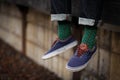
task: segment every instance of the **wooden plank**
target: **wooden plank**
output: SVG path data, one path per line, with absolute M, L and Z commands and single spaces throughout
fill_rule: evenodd
M 98 43 L 102 49 L 103 48 L 108 50 L 112 47 L 110 46 L 111 40 L 111 32 L 101 28 L 99 28 L 99 30 L 98 37 L 99 35 Z
M 111 62 L 110 75 L 110 80 L 120 80 L 120 55 L 118 55 L 114 53 L 112 53 L 111 58 Z
M 63 53 L 63 58 L 68 61 L 70 59 L 74 52 L 73 49 L 71 49 L 67 50 L 67 51 Z
M 101 26 L 104 30 L 105 29 L 109 31 L 120 32 L 120 28 L 119 25 L 116 25 L 105 23 Z
M 119 50 L 120 52 L 120 33 L 116 32 L 112 32 L 112 44 L 111 42 L 112 46 L 112 49 L 111 47 L 112 52 L 120 54 Z
M 45 28 L 38 25 L 39 26 L 33 25 L 35 24 L 28 23 L 27 34 L 27 40 L 28 40 L 33 43 L 35 43 L 35 44 L 40 46 L 41 48 L 46 49 L 47 45 L 46 47 L 45 42 L 47 42 L 45 38 Z M 48 34 L 48 36 L 49 36 L 49 35 Z
M 15 35 L 14 34 L 7 31 L 1 28 L 0 29 L 0 38 L 2 39 L 13 47 L 17 50 L 21 52 L 22 50 L 22 42 L 21 44 L 22 40 L 21 37 L 19 37 Z
M 63 60 L 63 69 L 62 73 L 63 71 L 63 76 L 64 80 L 72 80 L 72 74 L 73 76 L 72 72 L 69 71 L 65 68 L 66 66 L 67 61 Z
M 22 18 L 22 16 L 19 10 L 16 6 L 17 5 L 13 5 L 2 3 L 0 3 L 0 13 L 4 14 L 5 15 L 9 15 L 15 18 Z
M 109 80 L 110 74 L 110 52 L 104 49 L 100 49 L 100 58 L 99 71 L 99 76 L 100 74 L 102 78 L 106 80 Z
M 0 14 L 0 26 L 9 31 L 19 36 L 22 36 L 22 20 L 17 18 L 15 18 L 9 15 Z
M 57 74 L 58 76 L 59 64 L 59 59 L 58 58 L 60 57 L 57 56 L 52 58 L 52 62 L 53 72 Z
M 98 60 L 99 59 L 98 56 L 99 58 L 98 54 L 99 56 L 98 50 L 97 50 L 94 57 L 91 59 L 86 69 L 86 70 L 96 72 L 98 72 L 98 65 L 99 67 Z
M 63 59 L 61 58 L 59 58 L 58 62 L 59 60 L 58 64 L 59 62 L 58 66 L 59 64 L 58 69 L 58 75 L 59 77 L 63 77 L 63 67 L 64 69 Z
M 27 41 L 26 42 L 26 48 L 27 46 L 26 51 L 26 56 L 27 56 L 33 60 L 34 60 L 35 56 L 34 55 L 34 46 L 33 45 L 35 44 L 32 44 Z
M 36 45 L 31 43 L 28 41 L 27 42 L 27 50 L 26 48 L 27 52 L 27 56 L 33 60 L 38 64 L 43 66 L 44 64 L 44 60 L 41 59 L 41 58 L 45 52 L 45 51 Z
M 35 57 L 36 61 L 38 64 L 43 66 L 45 61 L 42 59 L 43 54 L 44 56 L 45 51 L 39 47 L 35 45 L 34 46 L 34 53 L 31 54 L 35 54 Z M 50 66 L 50 65 L 49 64 L 49 66 Z
M 29 9 L 29 14 L 27 16 L 27 21 L 34 24 L 39 25 L 44 27 L 45 25 L 49 25 L 44 23 L 47 23 L 44 21 L 49 21 L 49 18 L 50 16 L 39 12 L 35 10 L 31 9 Z

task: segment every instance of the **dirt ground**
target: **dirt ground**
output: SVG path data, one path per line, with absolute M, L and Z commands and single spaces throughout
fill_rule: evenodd
M 41 66 L 38 65 L 28 58 L 17 51 L 1 40 L 0 41 L 0 80 L 62 80 L 59 78 L 53 73 L 49 71 Z

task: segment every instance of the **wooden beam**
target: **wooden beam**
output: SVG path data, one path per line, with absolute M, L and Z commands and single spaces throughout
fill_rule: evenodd
M 27 17 L 28 11 L 28 7 L 23 6 L 21 5 L 17 5 L 17 6 L 19 9 L 22 15 L 22 53 L 25 54 L 26 54 L 26 37 L 27 23 Z

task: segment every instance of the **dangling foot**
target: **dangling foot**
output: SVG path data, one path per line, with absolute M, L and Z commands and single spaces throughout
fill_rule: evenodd
M 93 49 L 88 49 L 88 48 L 87 44 L 81 43 L 83 44 L 80 44 L 75 52 L 75 53 L 71 58 L 66 66 L 67 69 L 73 72 L 75 72 L 80 71 L 86 67 L 90 60 L 93 56 L 94 55 L 97 48 L 98 47 L 94 46 Z
M 43 59 L 47 59 L 62 53 L 71 48 L 77 45 L 78 42 L 71 36 L 70 37 L 64 40 L 57 39 L 53 44 L 50 50 L 46 53 L 45 54 L 42 58 Z

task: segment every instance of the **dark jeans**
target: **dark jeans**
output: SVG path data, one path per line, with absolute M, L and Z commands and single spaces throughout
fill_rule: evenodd
M 101 19 L 101 15 L 102 9 L 103 0 L 79 0 L 79 4 L 76 4 L 78 3 L 75 4 L 80 6 L 75 8 L 80 11 L 77 11 L 80 13 L 76 16 L 79 17 L 79 24 L 88 25 L 92 26 L 96 24 L 94 23 L 96 23 Z M 77 1 L 75 0 L 70 1 L 72 0 L 51 0 L 51 14 L 55 14 L 53 15 L 58 14 L 72 14 L 72 6 L 71 5 L 73 4 L 70 4 L 74 1 Z

